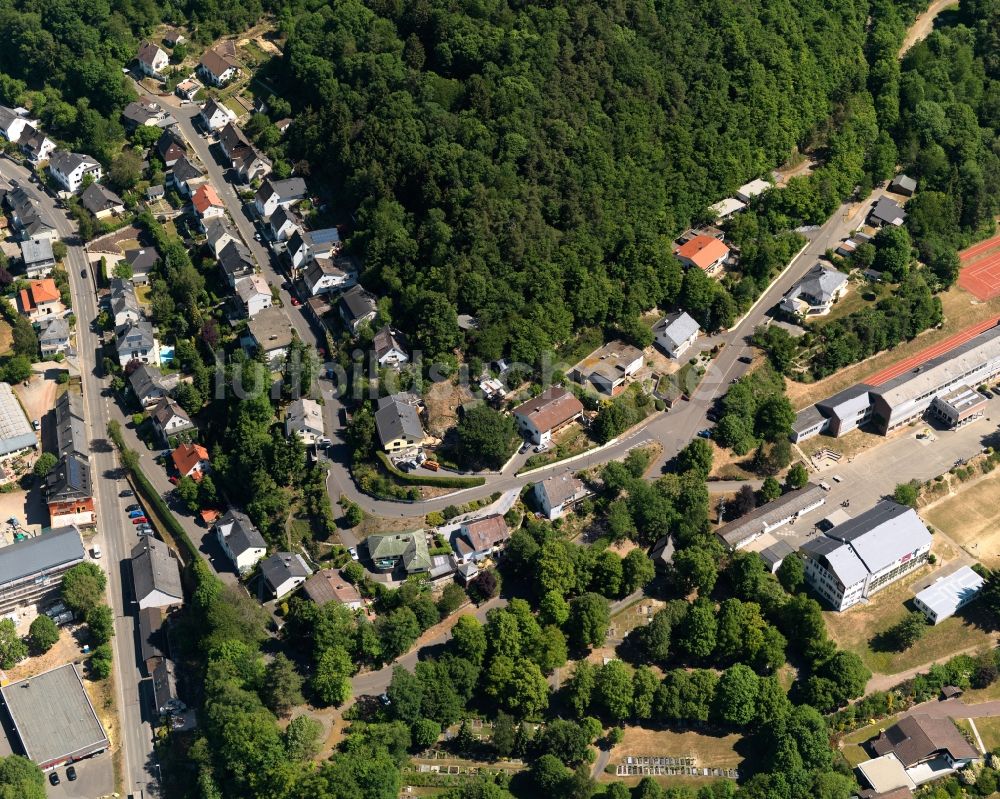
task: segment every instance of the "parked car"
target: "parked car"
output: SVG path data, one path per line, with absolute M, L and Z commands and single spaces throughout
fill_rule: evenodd
M 56 786 L 60 784 L 61 781 L 59 776 L 56 771 L 52 771 L 49 775 L 49 781 L 52 786 Z
M 353 561 L 359 561 L 359 557 L 357 551 L 355 547 L 348 547 L 348 551 Z
M 32 425 L 34 430 L 36 431 L 40 430 L 41 424 L 39 419 L 34 419 Z
M 80 273 L 81 278 L 86 279 L 88 278 L 88 271 L 87 269 L 83 269 Z
M 142 509 L 139 504 L 134 503 L 126 506 L 126 512 L 141 511 Z
M 77 773 L 75 768 L 72 764 L 67 768 L 66 773 L 67 778 L 70 782 L 77 780 Z
M 741 356 L 738 358 L 739 362 L 746 364 L 751 364 L 752 362 L 752 357 L 748 356 Z
M 148 523 L 142 523 L 137 526 L 137 531 L 146 531 L 153 532 L 153 527 Z
M 705 429 L 698 431 L 697 436 L 701 438 L 708 439 L 711 437 L 711 429 Z
M 92 557 L 95 559 L 101 559 L 102 555 L 102 551 L 100 547 L 95 545 L 91 551 Z
M 298 307 L 302 304 L 300 302 L 297 298 L 293 297 L 291 299 L 291 305 L 294 307 Z
M 135 509 L 137 510 L 128 511 L 128 517 L 133 519 L 135 518 L 144 517 L 144 511 L 140 509 Z
M 832 480 L 837 483 L 839 483 L 843 481 L 843 477 L 838 474 L 834 474 L 833 476 L 832 474 Z
M 135 517 L 131 519 L 133 525 L 136 525 L 148 523 L 147 517 L 143 516 L 138 516 L 140 517 Z
M 430 460 L 424 462 L 423 466 L 428 469 L 435 472 L 439 470 L 440 466 L 438 462 Z
M 825 491 L 831 491 L 832 487 L 827 483 L 822 481 L 818 483 L 819 487 Z
M 120 492 L 119 496 L 123 498 L 128 497 L 134 497 L 134 492 L 130 489 L 125 489 Z

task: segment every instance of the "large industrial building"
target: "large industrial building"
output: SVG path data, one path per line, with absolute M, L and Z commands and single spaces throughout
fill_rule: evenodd
M 38 440 L 33 428 L 12 389 L 9 383 L 0 382 L 0 458 L 17 454 L 26 450 L 37 447 Z
M 974 387 L 990 381 L 1000 375 L 1000 325 L 996 325 L 970 339 L 965 343 L 879 385 L 859 384 L 799 412 L 792 428 L 792 441 L 799 442 L 823 433 L 836 437 L 868 423 L 880 433 L 885 434 L 920 417 L 932 407 L 936 416 L 950 426 L 959 426 L 982 415 L 983 408 L 972 396 Z
M 844 610 L 866 599 L 891 583 L 925 564 L 931 549 L 931 537 L 925 525 L 913 509 L 890 501 L 883 501 L 855 518 L 834 527 L 803 545 L 801 550 L 805 557 L 805 577 L 808 584 L 837 610 Z
M 8 613 L 20 607 L 43 602 L 58 595 L 63 574 L 71 568 L 84 560 L 85 554 L 79 530 L 75 525 L 49 531 L 28 539 L 0 548 L 0 613 Z
M 10 684 L 0 689 L 4 703 L 26 756 L 44 770 L 92 756 L 110 748 L 109 740 L 94 710 L 75 665 L 71 663 Z

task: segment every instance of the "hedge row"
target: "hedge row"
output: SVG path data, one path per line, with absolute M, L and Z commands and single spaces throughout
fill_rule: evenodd
M 414 475 L 402 471 L 395 466 L 384 452 L 378 450 L 377 455 L 383 467 L 394 477 L 404 484 L 452 488 L 465 488 L 483 486 L 486 481 L 484 477 L 430 476 Z

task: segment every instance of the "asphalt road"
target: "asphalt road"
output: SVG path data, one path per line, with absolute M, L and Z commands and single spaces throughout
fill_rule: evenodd
M 99 526 L 103 533 L 105 554 L 101 563 L 108 572 L 110 601 L 115 615 L 115 635 L 112 641 L 115 657 L 113 677 L 121 729 L 126 790 L 143 787 L 147 796 L 157 796 L 156 774 L 157 768 L 153 757 L 152 728 L 144 718 L 140 702 L 140 674 L 136 652 L 136 619 L 127 599 L 131 594 L 131 586 L 126 584 L 129 573 L 129 551 L 135 540 L 134 527 L 126 522 L 123 503 L 117 493 L 127 485 L 121 480 L 107 478 L 119 474 L 116 456 L 106 439 L 106 425 L 111 413 L 110 401 L 102 395 L 103 384 L 97 373 L 100 344 L 90 325 L 97 317 L 95 288 L 87 258 L 76 237 L 75 226 L 55 204 L 54 200 L 29 181 L 29 172 L 8 159 L 0 159 L 0 175 L 15 179 L 38 198 L 42 207 L 53 221 L 68 250 L 66 263 L 77 321 L 78 361 L 82 383 L 87 434 L 91 444 L 90 458 Z

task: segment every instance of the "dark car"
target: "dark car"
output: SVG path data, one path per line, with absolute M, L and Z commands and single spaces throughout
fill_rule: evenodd
M 80 272 L 81 279 L 82 278 L 87 279 L 88 277 L 88 270 L 84 269 Z
M 66 773 L 67 779 L 70 781 L 75 781 L 77 778 L 77 773 L 75 767 L 71 765 L 67 768 Z
M 54 771 L 49 774 L 49 781 L 52 786 L 60 785 L 60 778 L 57 772 Z
M 141 506 L 137 504 L 132 504 L 128 506 L 127 505 L 126 510 L 128 512 L 137 511 L 142 510 Z
M 752 357 L 748 356 L 741 356 L 738 358 L 739 362 L 746 364 L 751 364 L 752 362 Z
M 130 489 L 125 489 L 120 492 L 120 497 L 134 497 L 134 492 Z

